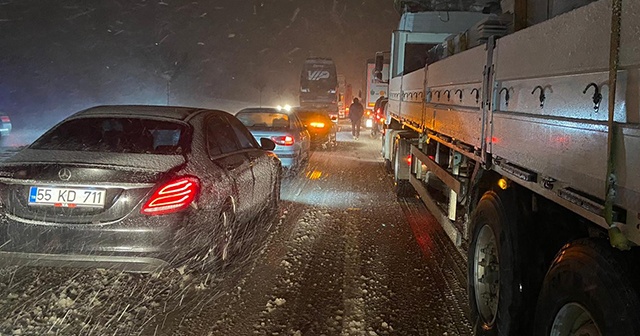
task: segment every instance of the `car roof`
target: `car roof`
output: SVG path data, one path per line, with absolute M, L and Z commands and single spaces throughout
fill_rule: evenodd
M 211 110 L 200 108 L 190 107 L 168 106 L 140 105 L 106 105 L 104 106 L 97 106 L 78 112 L 72 116 L 74 118 L 78 117 L 97 116 L 117 116 L 121 117 L 128 116 L 158 117 L 185 121 L 197 113 L 203 111 L 210 111 L 228 114 L 227 112 L 216 110 Z

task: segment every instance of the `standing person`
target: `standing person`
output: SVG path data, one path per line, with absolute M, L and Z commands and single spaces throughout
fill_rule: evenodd
M 355 140 L 357 140 L 360 134 L 361 119 L 364 113 L 364 108 L 360 102 L 358 98 L 354 98 L 352 103 L 349 108 L 349 117 L 351 121 L 352 127 L 352 134 Z

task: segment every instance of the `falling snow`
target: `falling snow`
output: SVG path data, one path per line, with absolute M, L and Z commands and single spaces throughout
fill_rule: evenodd
M 470 335 L 470 326 L 465 316 L 464 261 L 439 227 L 417 200 L 398 201 L 391 191 L 391 182 L 378 156 L 379 140 L 362 138 L 357 142 L 351 141 L 344 130 L 339 135 L 339 149 L 314 152 L 308 165 L 283 181 L 280 209 L 273 220 L 262 217 L 256 221 L 269 222 L 264 233 L 248 230 L 237 233 L 238 248 L 229 267 L 204 272 L 185 266 L 148 274 L 130 273 L 107 269 L 85 269 L 9 266 L 0 269 L 0 334 L 21 335 L 91 334 L 164 335 L 242 335 L 246 334 L 275 335 L 374 335 L 411 334 Z M 313 171 L 323 172 L 320 179 L 307 179 Z M 0 157 L 12 156 L 12 151 L 4 151 Z M 425 245 L 416 244 L 416 240 L 429 243 Z

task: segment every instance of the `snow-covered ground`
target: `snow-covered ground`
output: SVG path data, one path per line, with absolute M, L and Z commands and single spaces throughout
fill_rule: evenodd
M 84 270 L 12 267 L 0 269 L 0 334 L 30 335 L 372 335 L 471 335 L 471 326 L 466 317 L 465 265 L 463 259 L 442 230 L 417 199 L 398 200 L 392 191 L 392 181 L 385 171 L 379 154 L 380 139 L 372 140 L 364 133 L 358 141 L 351 140 L 348 127 L 338 135 L 340 143 L 336 151 L 315 151 L 306 169 L 284 181 L 280 214 L 272 224 L 270 232 L 231 267 L 215 274 L 192 274 L 174 270 L 158 274 L 134 274 L 92 269 Z

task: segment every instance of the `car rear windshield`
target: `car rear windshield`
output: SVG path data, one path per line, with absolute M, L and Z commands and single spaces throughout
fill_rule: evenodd
M 290 128 L 290 123 L 289 117 L 286 113 L 269 112 L 240 112 L 235 115 L 246 127 L 253 128 Z
M 183 153 L 188 147 L 186 134 L 188 129 L 186 125 L 174 122 L 139 118 L 82 118 L 72 119 L 64 122 L 45 134 L 33 143 L 29 148 L 36 149 L 105 152 L 122 153 L 143 153 L 173 155 Z
M 307 122 L 316 120 L 321 121 L 325 121 L 330 120 L 330 119 L 329 115 L 325 112 L 315 111 L 299 111 L 297 112 L 301 120 L 306 123 Z

